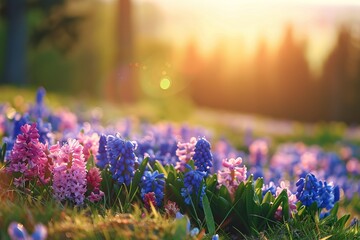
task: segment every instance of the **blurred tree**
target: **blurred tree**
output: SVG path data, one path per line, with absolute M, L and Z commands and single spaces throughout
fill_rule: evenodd
M 285 31 L 283 40 L 278 51 L 276 68 L 277 72 L 276 77 L 276 83 L 275 81 L 277 91 L 275 96 L 278 96 L 274 105 L 277 108 L 273 110 L 276 116 L 307 120 L 312 118 L 310 111 L 312 102 L 308 100 L 312 90 L 311 84 L 311 75 L 305 55 L 305 44 L 296 42 L 294 38 L 293 27 L 289 24 Z
M 138 68 L 138 63 L 134 63 L 134 50 L 133 25 L 132 10 L 133 8 L 131 0 L 117 0 L 117 9 L 118 9 L 116 29 L 115 28 L 117 43 L 116 63 L 117 67 L 107 87 L 107 91 L 110 95 L 110 99 L 117 101 L 124 101 L 129 102 L 135 100 L 136 96 L 136 73 L 135 69 Z
M 327 117 L 329 120 L 344 121 L 351 123 L 352 122 L 360 122 L 360 115 L 359 111 L 360 107 L 360 99 L 359 95 L 360 89 L 360 54 L 359 39 L 354 39 L 349 30 L 348 27 L 342 26 L 338 32 L 337 42 L 334 48 L 330 53 L 324 65 L 322 78 L 323 88 L 327 91 L 325 107 L 327 108 Z
M 6 0 L 0 7 L 0 16 L 5 20 L 6 28 L 6 38 L 5 65 L 4 74 L 0 82 L 21 86 L 27 84 L 27 75 L 26 71 L 27 49 L 28 43 L 35 47 L 44 44 L 51 44 L 58 48 L 61 52 L 66 52 L 70 50 L 78 36 L 76 29 L 79 22 L 84 16 L 76 11 L 70 11 L 70 6 L 76 2 L 83 2 L 87 0 L 78 0 L 74 1 L 64 0 Z M 27 14 L 33 10 L 38 10 L 44 18 L 42 22 L 31 32 L 28 31 Z

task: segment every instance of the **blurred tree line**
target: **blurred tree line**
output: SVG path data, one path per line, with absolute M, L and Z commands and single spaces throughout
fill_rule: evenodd
M 224 48 L 220 45 L 210 58 L 202 56 L 196 43 L 191 41 L 183 54 L 184 58 L 180 64 L 172 60 L 172 46 L 167 42 L 161 42 L 153 32 L 161 18 L 158 10 L 149 4 L 145 5 L 150 16 L 142 20 L 143 25 L 139 27 L 134 21 L 138 6 L 134 7 L 131 0 L 118 0 L 106 6 L 95 0 L 2 0 L 0 6 L 0 83 L 36 87 L 41 85 L 49 90 L 63 93 L 80 94 L 117 101 L 132 101 L 144 96 L 167 95 L 158 87 L 160 79 L 172 75 L 172 87 L 178 85 L 181 92 L 189 95 L 198 105 L 305 121 L 345 121 L 349 123 L 360 123 L 360 41 L 345 25 L 338 30 L 337 42 L 324 62 L 321 75 L 316 77 L 310 69 L 305 55 L 306 49 L 306 41 L 296 41 L 291 25 L 285 29 L 283 38 L 276 53 L 271 53 L 265 39 L 260 39 L 253 59 L 241 59 L 240 52 L 237 70 L 232 73 L 226 72 L 227 62 L 224 52 Z
M 202 58 L 195 43 L 189 43 L 182 68 L 183 77 L 190 81 L 191 95 L 197 104 L 218 108 L 266 115 L 275 117 L 305 121 L 344 121 L 348 123 L 360 123 L 360 39 L 353 35 L 347 26 L 342 26 L 338 31 L 337 40 L 335 45 L 324 62 L 320 76 L 315 76 L 311 70 L 305 56 L 306 50 L 306 41 L 297 41 L 294 37 L 293 28 L 289 25 L 284 31 L 284 36 L 276 53 L 271 55 L 264 39 L 259 40 L 256 54 L 252 60 L 238 63 L 238 71 L 231 76 L 229 81 L 224 79 L 223 64 L 226 57 L 219 51 L 215 51 L 213 58 L 207 59 Z

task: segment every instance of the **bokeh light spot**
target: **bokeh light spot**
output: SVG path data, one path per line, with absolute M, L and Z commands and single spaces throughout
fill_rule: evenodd
M 162 78 L 160 82 L 160 88 L 164 90 L 165 90 L 169 89 L 171 85 L 171 81 L 167 78 Z

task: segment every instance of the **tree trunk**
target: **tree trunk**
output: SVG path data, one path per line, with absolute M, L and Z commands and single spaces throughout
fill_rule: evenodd
M 26 81 L 26 46 L 27 42 L 26 25 L 26 0 L 5 0 L 5 20 L 7 25 L 6 36 L 5 64 L 4 75 L 4 83 L 20 86 L 24 85 Z

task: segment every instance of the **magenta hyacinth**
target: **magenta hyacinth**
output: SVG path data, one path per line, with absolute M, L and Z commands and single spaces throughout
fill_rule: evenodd
M 225 159 L 222 161 L 223 169 L 218 171 L 218 184 L 226 186 L 229 191 L 229 192 L 232 196 L 235 192 L 240 183 L 246 180 L 247 174 L 247 170 L 246 166 L 240 167 L 242 163 L 242 158 L 238 157 L 239 158 L 233 159 L 235 158 Z
M 100 170 L 96 167 L 93 167 L 88 171 L 86 179 L 87 179 L 87 187 L 88 191 L 91 191 L 90 195 L 88 197 L 89 201 L 94 202 L 101 200 L 104 195 L 104 193 L 100 190 L 100 186 L 102 179 Z
M 60 201 L 69 200 L 74 202 L 78 205 L 82 204 L 85 198 L 87 183 L 86 163 L 84 157 L 83 151 L 83 147 L 77 140 L 73 139 L 69 139 L 67 143 L 61 147 L 59 144 L 53 145 L 50 149 L 50 156 L 54 158 L 53 181 L 53 189 L 55 198 Z
M 17 137 L 12 150 L 8 159 L 9 164 L 6 170 L 11 173 L 18 174 L 20 173 L 20 176 L 14 179 L 14 185 L 24 187 L 26 182 L 30 180 L 37 179 L 44 184 L 50 180 L 50 175 L 47 170 L 50 169 L 48 159 L 45 153 L 46 146 L 39 142 L 39 134 L 35 123 L 31 125 L 27 124 L 21 126 L 21 133 Z

